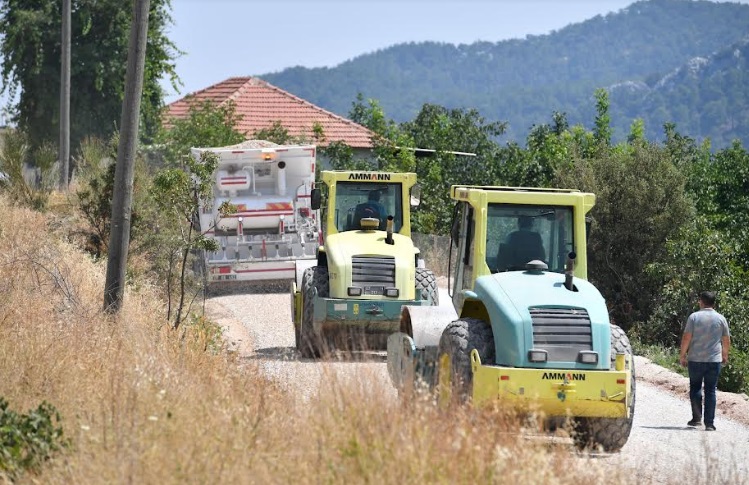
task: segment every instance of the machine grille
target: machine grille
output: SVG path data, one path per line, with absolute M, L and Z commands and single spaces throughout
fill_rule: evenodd
M 571 308 L 530 308 L 533 331 L 533 348 L 546 350 L 548 354 L 548 361 L 575 361 L 580 350 L 592 350 L 592 335 L 590 318 L 586 310 Z
M 395 287 L 395 261 L 394 257 L 371 256 L 353 256 L 352 261 L 352 282 L 354 286 L 358 286 L 365 289 L 365 295 L 367 292 L 367 288 L 390 288 Z M 383 294 L 379 292 L 375 294 Z

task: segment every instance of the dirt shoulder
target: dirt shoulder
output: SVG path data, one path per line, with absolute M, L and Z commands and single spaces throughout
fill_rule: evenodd
M 658 387 L 688 400 L 689 386 L 689 379 L 677 373 L 656 364 L 644 357 L 636 356 L 635 361 L 637 379 Z M 717 391 L 717 412 L 731 419 L 749 427 L 749 397 L 745 394 L 739 394 Z M 688 416 L 687 408 L 685 408 L 685 416 Z

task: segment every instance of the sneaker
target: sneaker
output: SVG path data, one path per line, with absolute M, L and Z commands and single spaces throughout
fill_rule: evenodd
M 711 424 L 707 424 L 706 426 L 705 424 L 705 430 L 708 431 L 716 431 L 716 430 L 715 426 Z
M 688 426 L 695 427 L 700 425 L 701 424 L 701 420 L 697 419 L 691 419 L 687 424 Z

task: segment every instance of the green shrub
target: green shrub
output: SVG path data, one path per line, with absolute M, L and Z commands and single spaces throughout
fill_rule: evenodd
M 718 384 L 718 388 L 723 391 L 738 393 L 745 393 L 749 394 L 749 354 L 733 347 L 730 351 L 728 363 L 724 366 L 721 372 Z
M 688 375 L 686 368 L 680 365 L 679 360 L 679 351 L 678 347 L 676 348 L 658 344 L 651 344 L 643 343 L 642 339 L 635 333 L 628 333 L 635 355 L 639 355 L 647 358 L 656 364 L 685 376 Z
M 749 393 L 749 354 L 732 346 L 730 352 L 728 364 L 722 368 L 718 384 L 718 389 L 725 392 L 742 393 Z M 685 376 L 689 376 L 686 367 L 681 366 L 679 362 L 679 347 L 671 347 L 658 344 L 644 344 L 637 334 L 630 334 L 630 340 L 635 354 L 648 358 L 654 363 Z
M 52 454 L 67 445 L 60 422 L 60 417 L 53 405 L 43 401 L 36 410 L 32 410 L 27 414 L 20 414 L 8 409 L 8 403 L 5 399 L 0 397 L 0 473 L 4 473 L 13 480 L 25 471 L 38 471 L 44 461 L 50 458 Z
M 5 173 L 3 187 L 12 200 L 34 209 L 42 211 L 46 209 L 50 193 L 59 178 L 59 172 L 58 165 L 55 161 L 55 148 L 49 144 L 44 144 L 31 154 L 27 135 L 23 132 L 16 130 L 11 130 L 3 135 L 3 139 L 0 145 L 0 172 Z M 27 167 L 25 163 L 30 160 L 34 162 L 33 166 Z

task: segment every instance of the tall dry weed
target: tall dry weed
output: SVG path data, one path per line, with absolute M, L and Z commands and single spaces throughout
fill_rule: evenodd
M 325 373 L 320 390 L 304 400 L 264 378 L 256 365 L 216 348 L 210 323 L 200 319 L 187 323 L 179 333 L 166 326 L 164 307 L 145 284 L 127 290 L 121 315 L 115 317 L 102 313 L 104 266 L 45 233 L 45 218 L 33 211 L 17 208 L 0 198 L 0 394 L 18 411 L 36 407 L 43 399 L 53 404 L 62 415 L 62 426 L 72 445 L 45 465 L 39 476 L 22 477 L 37 483 L 475 483 L 559 483 L 628 482 L 627 477 L 589 459 L 572 460 L 569 447 L 523 438 L 517 421 L 498 409 L 475 411 L 468 409 L 439 410 L 428 396 L 409 403 L 399 400 L 392 389 L 363 367 L 346 379 Z
M 143 483 L 189 481 L 208 483 L 216 477 L 217 467 L 235 450 L 251 452 L 263 426 L 275 418 L 270 402 L 279 400 L 272 385 L 252 372 L 240 371 L 236 363 L 222 353 L 208 352 L 199 325 L 187 325 L 179 335 L 164 326 L 164 309 L 147 288 L 137 293 L 127 292 L 122 314 L 117 319 L 102 313 L 104 267 L 66 245 L 45 236 L 45 218 L 35 212 L 12 207 L 6 200 L 0 200 L 0 393 L 14 409 L 30 409 L 46 399 L 63 415 L 63 428 L 73 444 L 69 452 L 52 462 L 40 479 L 50 483 L 90 483 L 134 481 Z

